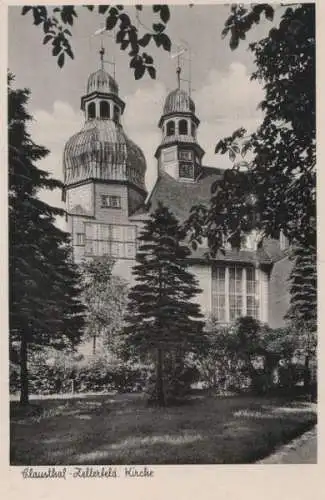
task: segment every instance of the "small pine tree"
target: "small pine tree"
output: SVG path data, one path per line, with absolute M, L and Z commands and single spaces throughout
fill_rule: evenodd
M 129 294 L 126 334 L 126 342 L 130 352 L 136 355 L 144 355 L 154 362 L 156 370 L 154 395 L 153 399 L 159 406 L 163 406 L 167 403 L 168 397 L 164 383 L 171 369 L 175 377 L 176 386 L 186 353 L 199 351 L 204 342 L 202 316 L 198 305 L 192 301 L 200 291 L 195 278 L 187 269 L 188 265 L 187 258 L 191 251 L 182 243 L 185 236 L 177 220 L 167 207 L 160 205 L 147 222 L 139 238 L 140 247 L 136 257 L 136 264 L 133 270 L 136 282 Z
M 305 355 L 305 366 L 304 385 L 307 390 L 310 383 L 310 359 L 315 356 L 316 351 L 317 313 L 317 259 L 316 248 L 312 245 L 298 245 L 293 248 L 292 257 L 294 261 L 294 265 L 290 277 L 290 305 L 287 316 L 298 337 L 299 350 Z

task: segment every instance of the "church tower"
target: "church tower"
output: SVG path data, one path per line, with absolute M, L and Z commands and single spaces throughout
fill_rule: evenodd
M 136 228 L 129 225 L 129 217 L 143 204 L 147 194 L 145 184 L 146 162 L 142 150 L 128 138 L 123 129 L 121 121 L 125 105 L 119 94 L 118 86 L 114 78 L 105 71 L 103 61 L 104 49 L 100 49 L 101 67 L 89 76 L 85 94 L 81 99 L 81 108 L 84 113 L 85 123 L 81 131 L 71 137 L 65 145 L 63 158 L 64 180 L 64 194 L 68 219 L 68 228 L 71 233 L 75 260 L 79 262 L 82 258 L 105 254 L 110 255 L 115 259 L 133 259 L 135 255 Z
M 158 176 L 165 172 L 175 179 L 186 182 L 194 182 L 200 176 L 204 151 L 197 142 L 197 130 L 200 122 L 195 113 L 195 105 L 189 94 L 180 87 L 180 76 L 181 68 L 178 66 L 177 71 L 178 87 L 167 95 L 164 105 L 163 112 L 158 125 L 161 130 L 162 136 L 162 140 L 156 151 L 155 155 L 158 161 Z

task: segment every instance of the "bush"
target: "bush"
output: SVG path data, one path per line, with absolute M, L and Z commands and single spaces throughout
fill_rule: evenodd
M 189 355 L 182 357 L 178 357 L 173 353 L 165 353 L 164 367 L 163 386 L 166 405 L 177 404 L 184 401 L 190 395 L 192 385 L 200 379 L 200 374 L 195 364 L 191 359 Z M 148 396 L 149 404 L 153 404 L 157 401 L 156 386 L 156 374 L 153 369 L 149 373 L 145 390 Z
M 145 366 L 122 363 L 110 363 L 104 358 L 99 358 L 93 362 L 76 370 L 75 379 L 76 392 L 99 391 L 136 392 L 142 391 L 145 387 L 149 369 Z
M 197 358 L 196 363 L 202 380 L 206 387 L 218 393 L 247 391 L 248 389 L 259 396 L 276 390 L 287 391 L 293 390 L 298 384 L 303 382 L 303 376 L 304 370 L 303 365 L 297 353 L 299 353 L 297 336 L 289 328 L 285 328 L 273 330 L 250 317 L 240 318 L 232 325 L 225 327 L 220 325 L 213 317 L 207 322 L 205 330 L 209 339 L 209 345 L 206 354 Z

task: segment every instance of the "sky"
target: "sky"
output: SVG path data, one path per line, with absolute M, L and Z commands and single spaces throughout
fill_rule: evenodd
M 229 160 L 224 156 L 214 154 L 214 148 L 218 140 L 230 134 L 239 127 L 244 126 L 250 132 L 255 130 L 262 118 L 261 111 L 256 108 L 263 97 L 263 88 L 257 81 L 250 81 L 250 76 L 255 67 L 252 55 L 248 49 L 249 42 L 266 36 L 272 24 L 265 20 L 250 32 L 246 40 L 234 51 L 230 50 L 228 38 L 222 39 L 221 32 L 230 10 L 229 5 L 171 6 L 171 17 L 167 32 L 173 42 L 172 53 L 185 41 L 191 49 L 192 97 L 196 105 L 196 113 L 201 121 L 198 132 L 198 141 L 206 153 L 203 159 L 205 165 L 225 168 L 230 165 Z M 80 98 L 85 92 L 88 76 L 99 67 L 100 37 L 94 35 L 95 31 L 103 27 L 104 17 L 81 7 L 77 7 L 78 19 L 72 30 L 72 42 L 75 60 L 67 60 L 64 68 L 60 69 L 50 51 L 50 46 L 42 44 L 43 34 L 39 27 L 32 24 L 32 16 L 21 16 L 21 7 L 11 6 L 9 10 L 8 29 L 8 67 L 15 75 L 15 84 L 17 88 L 28 87 L 31 91 L 29 110 L 34 119 L 30 127 L 33 141 L 50 149 L 51 154 L 38 165 L 47 170 L 56 178 L 63 179 L 62 156 L 65 142 L 82 128 L 84 120 L 80 107 Z M 169 53 L 150 45 L 146 50 L 154 56 L 157 72 L 156 80 L 151 80 L 149 75 L 137 82 L 129 68 L 129 58 L 106 33 L 102 38 L 106 52 L 105 58 L 116 62 L 116 79 L 119 85 L 120 96 L 126 103 L 122 124 L 128 136 L 142 148 L 147 162 L 146 182 L 148 191 L 152 190 L 157 174 L 156 161 L 154 153 L 162 138 L 158 125 L 167 93 L 176 88 L 176 59 L 171 58 Z M 54 205 L 62 207 L 61 192 L 42 193 L 41 198 Z M 147 6 L 141 14 L 141 23 L 149 26 L 153 16 L 151 7 Z M 182 61 L 182 76 L 188 78 L 188 62 Z M 112 73 L 112 65 L 106 65 L 106 70 Z M 129 12 L 134 15 L 134 7 L 129 7 Z

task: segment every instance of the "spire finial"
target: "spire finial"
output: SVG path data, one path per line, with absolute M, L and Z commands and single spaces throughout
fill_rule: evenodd
M 101 65 L 101 69 L 104 70 L 104 58 L 105 50 L 103 46 L 103 42 L 101 42 L 101 48 L 99 52 L 100 56 Z
M 181 68 L 179 58 L 178 56 L 178 65 L 176 70 L 177 78 L 178 89 L 180 89 L 180 80 L 181 80 L 180 76 L 181 72 Z
M 177 78 L 178 89 L 180 89 L 181 75 L 182 68 L 181 67 L 181 57 L 185 51 L 186 50 L 182 47 L 178 47 L 178 51 L 176 53 L 172 54 L 171 53 L 171 58 L 176 58 L 177 56 L 177 66 L 176 70 Z

